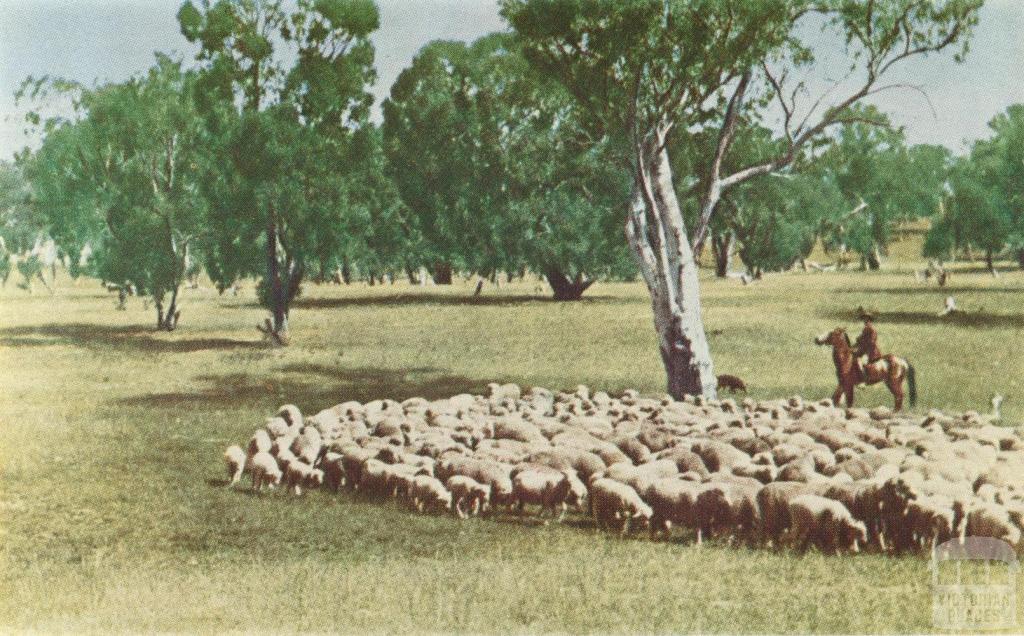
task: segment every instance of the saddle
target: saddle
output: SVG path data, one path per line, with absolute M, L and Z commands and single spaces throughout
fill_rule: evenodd
M 889 371 L 889 363 L 887 359 L 883 357 L 871 362 L 865 363 L 862 358 L 858 358 L 858 366 L 862 380 L 865 382 L 872 373 L 877 376 L 885 376 Z

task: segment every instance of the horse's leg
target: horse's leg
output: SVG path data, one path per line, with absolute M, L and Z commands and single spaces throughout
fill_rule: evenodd
M 846 406 L 851 409 L 854 405 L 855 384 L 851 382 L 848 382 L 845 388 L 846 402 L 847 402 Z
M 844 392 L 843 386 L 840 383 L 835 391 L 832 398 L 833 404 L 834 406 L 838 407 L 840 403 L 841 398 Z
M 894 410 L 899 412 L 902 408 L 904 397 L 902 386 L 904 377 L 900 376 L 895 376 L 890 375 L 888 379 L 887 384 L 894 397 Z

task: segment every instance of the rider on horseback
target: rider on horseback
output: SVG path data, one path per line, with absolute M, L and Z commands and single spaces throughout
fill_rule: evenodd
M 854 353 L 861 376 L 866 378 L 866 366 L 874 363 L 882 358 L 882 354 L 878 345 L 878 335 L 873 325 L 874 313 L 861 308 L 860 316 L 864 323 L 864 327 L 862 333 L 856 338 Z

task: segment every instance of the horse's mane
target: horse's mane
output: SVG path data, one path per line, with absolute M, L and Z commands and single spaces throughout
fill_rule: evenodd
M 845 330 L 842 330 L 843 335 L 845 339 L 847 346 L 852 348 L 852 343 L 848 334 Z

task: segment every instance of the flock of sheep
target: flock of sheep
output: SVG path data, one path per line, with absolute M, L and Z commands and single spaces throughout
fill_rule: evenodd
M 798 397 L 775 401 L 648 398 L 629 390 L 619 397 L 581 387 L 571 394 L 492 383 L 486 396 L 462 394 L 443 400 L 346 402 L 304 418 L 296 406 L 286 405 L 251 437 L 247 449 L 232 445 L 225 453 L 231 485 L 249 472 L 255 491 L 279 486 L 298 495 L 305 488 L 346 489 L 371 498 L 396 498 L 421 512 L 450 513 L 458 516 L 535 513 L 561 519 L 570 508 L 591 516 L 598 527 L 626 534 L 646 526 L 652 538 L 669 538 L 675 528 L 698 541 L 712 537 L 755 545 L 807 547 L 813 545 L 824 552 L 869 550 L 892 552 L 925 550 L 957 536 L 990 536 L 1020 546 L 1024 515 L 1024 439 L 1016 429 L 996 425 L 991 418 L 974 412 L 953 416 L 932 410 L 926 417 L 892 413 L 889 409 L 838 408 L 829 401 L 807 402 Z

